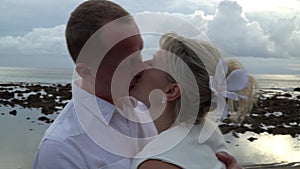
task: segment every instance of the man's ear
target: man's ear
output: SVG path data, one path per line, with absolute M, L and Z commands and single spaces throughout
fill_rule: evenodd
M 92 70 L 87 64 L 83 63 L 77 63 L 75 68 L 77 73 L 78 73 L 79 76 L 83 79 L 90 79 L 92 76 Z
M 181 91 L 182 93 L 181 87 L 180 85 L 176 83 L 173 83 L 169 85 L 168 86 L 165 92 L 166 93 L 167 101 L 171 101 L 169 102 L 179 99 L 181 96 Z

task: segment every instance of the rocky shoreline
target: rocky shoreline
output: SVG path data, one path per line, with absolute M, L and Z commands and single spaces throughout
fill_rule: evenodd
M 271 134 L 288 134 L 294 137 L 298 137 L 300 133 L 300 88 L 295 88 L 294 90 L 289 92 L 285 91 L 271 90 L 260 90 L 258 93 L 258 98 L 256 103 L 253 108 L 252 112 L 247 115 L 244 121 L 240 124 L 236 124 L 227 119 L 223 122 L 225 123 L 219 126 L 224 134 L 225 134 L 231 131 L 234 131 L 238 133 L 245 133 L 246 131 L 250 131 L 259 134 L 265 132 Z M 255 138 L 250 138 L 249 141 L 255 140 Z
M 47 116 L 54 114 L 59 114 L 59 113 L 71 98 L 72 95 L 71 90 L 71 84 L 64 84 L 66 85 L 58 84 L 42 84 L 20 83 L 11 83 L 9 84 L 0 84 L 0 107 L 3 106 L 11 107 L 11 111 L 5 113 L 1 111 L 1 115 L 10 114 L 8 115 L 17 116 L 19 107 L 26 109 L 39 109 L 41 114 L 36 120 L 41 121 L 45 123 L 51 123 L 55 120 Z M 27 117 L 27 120 L 30 120 L 30 117 Z
M 258 93 L 258 98 L 252 112 L 248 114 L 243 123 L 239 124 L 234 123 L 226 119 L 223 124 L 220 125 L 221 131 L 225 134 L 231 131 L 234 133 L 245 133 L 247 130 L 258 134 L 261 133 L 266 132 L 270 134 L 288 134 L 294 137 L 298 137 L 300 133 L 300 88 L 296 88 L 292 91 L 268 90 L 260 90 Z M 71 84 L 54 84 L 10 83 L 0 84 L 0 106 L 12 107 L 9 112 L 0 112 L 0 116 L 5 115 L 18 116 L 18 110 L 17 106 L 25 109 L 29 108 L 30 109 L 34 108 L 40 110 L 40 116 L 36 119 L 31 119 L 27 116 L 27 120 L 35 120 L 47 123 L 52 123 L 54 119 L 48 116 L 54 114 L 58 114 L 66 104 L 72 95 L 71 90 Z M 249 141 L 254 141 L 256 138 L 249 138 Z

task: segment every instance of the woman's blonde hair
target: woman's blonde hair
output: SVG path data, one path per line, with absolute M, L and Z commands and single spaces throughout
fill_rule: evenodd
M 181 97 L 176 104 L 176 109 L 179 114 L 181 100 L 184 99 L 189 102 L 189 105 L 199 105 L 196 120 L 194 123 L 199 123 L 207 113 L 215 107 L 212 101 L 212 97 L 213 95 L 209 87 L 209 76 L 214 76 L 217 64 L 222 57 L 221 53 L 219 51 L 215 46 L 208 42 L 196 39 L 191 39 L 180 36 L 174 33 L 167 33 L 160 38 L 160 48 L 166 51 L 173 56 L 164 57 L 164 62 L 167 64 L 166 69 L 169 74 L 168 79 L 170 82 L 177 83 L 176 80 L 180 83 L 183 91 Z M 240 101 L 235 101 L 227 98 L 227 104 L 228 102 L 230 112 L 236 112 L 236 116 L 234 116 L 234 120 L 241 122 L 247 113 L 251 111 L 253 103 L 255 100 L 255 91 L 256 83 L 254 78 L 250 74 L 250 80 L 248 86 L 237 93 L 247 96 L 247 100 L 238 99 Z M 230 60 L 227 62 L 228 66 L 228 76 L 234 69 L 244 69 L 243 65 L 237 60 Z M 190 116 L 181 111 L 183 120 L 189 120 Z M 184 66 L 188 66 L 192 73 L 193 74 L 188 73 Z M 193 77 L 196 81 L 197 84 L 191 83 Z M 181 65 L 183 60 L 186 65 Z M 198 88 L 198 93 L 194 93 Z

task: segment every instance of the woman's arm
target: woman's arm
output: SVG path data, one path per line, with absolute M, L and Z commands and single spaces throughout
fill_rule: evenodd
M 170 163 L 164 162 L 165 161 L 150 159 L 152 160 L 148 160 L 142 163 L 138 168 L 139 169 L 183 169 L 179 167 Z
M 137 168 L 140 169 L 182 169 L 182 168 L 170 163 L 159 160 L 156 160 L 152 159 L 144 162 Z M 226 163 L 227 169 L 243 169 L 237 162 L 234 157 L 225 152 L 221 152 L 216 154 L 219 159 L 225 163 Z

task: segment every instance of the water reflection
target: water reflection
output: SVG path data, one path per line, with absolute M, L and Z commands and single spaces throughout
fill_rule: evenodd
M 264 152 L 267 154 L 272 154 L 274 159 L 278 161 L 282 161 L 293 162 L 300 160 L 299 143 L 296 139 L 292 139 L 291 136 L 285 135 L 279 135 L 275 136 L 265 135 L 267 136 L 260 137 L 260 139 L 253 143 L 253 147 L 258 149 L 259 151 Z
M 253 164 L 258 164 L 281 163 L 285 163 L 300 162 L 300 136 L 297 138 L 293 138 L 289 135 L 272 135 L 265 133 L 259 135 L 251 132 L 247 132 L 247 133 L 239 135 L 239 138 L 233 137 L 231 132 L 225 136 L 228 143 L 228 147 L 230 150 L 236 157 L 239 163 L 246 165 Z M 248 140 L 253 140 L 251 141 Z
M 10 168 L 15 169 L 19 168 L 28 169 L 32 168 L 32 161 L 38 144 L 48 125 L 36 120 L 40 115 L 40 110 L 30 109 L 15 108 L 18 112 L 17 116 L 12 116 L 7 113 L 13 109 L 7 107 L 1 107 L 0 112 L 1 112 L 0 119 L 0 133 L 1 137 L 0 142 L 0 168 Z M 292 165 L 300 167 L 300 136 L 297 138 L 293 138 L 288 135 L 270 135 L 265 133 L 260 135 L 248 132 L 244 134 L 238 134 L 239 138 L 234 137 L 231 132 L 225 135 L 229 150 L 234 154 L 240 164 L 244 166 L 252 166 L 246 168 L 263 168 L 260 164 L 271 164 L 272 167 L 267 166 L 267 168 L 274 168 L 279 162 L 281 166 L 283 165 L 289 165 L 288 169 Z M 247 139 L 252 138 L 252 143 Z M 291 162 L 299 162 L 295 164 Z M 26 119 L 30 118 L 30 120 Z
M 33 158 L 37 147 L 43 135 L 45 130 L 47 129 L 48 125 L 40 122 L 36 120 L 39 116 L 40 110 L 32 109 L 24 109 L 17 107 L 13 108 L 1 106 L 0 109 L 1 114 L 0 117 L 0 137 L 1 135 L 0 144 L 0 169 L 32 169 L 32 164 Z M 17 110 L 17 115 L 15 116 L 8 114 L 12 109 Z

